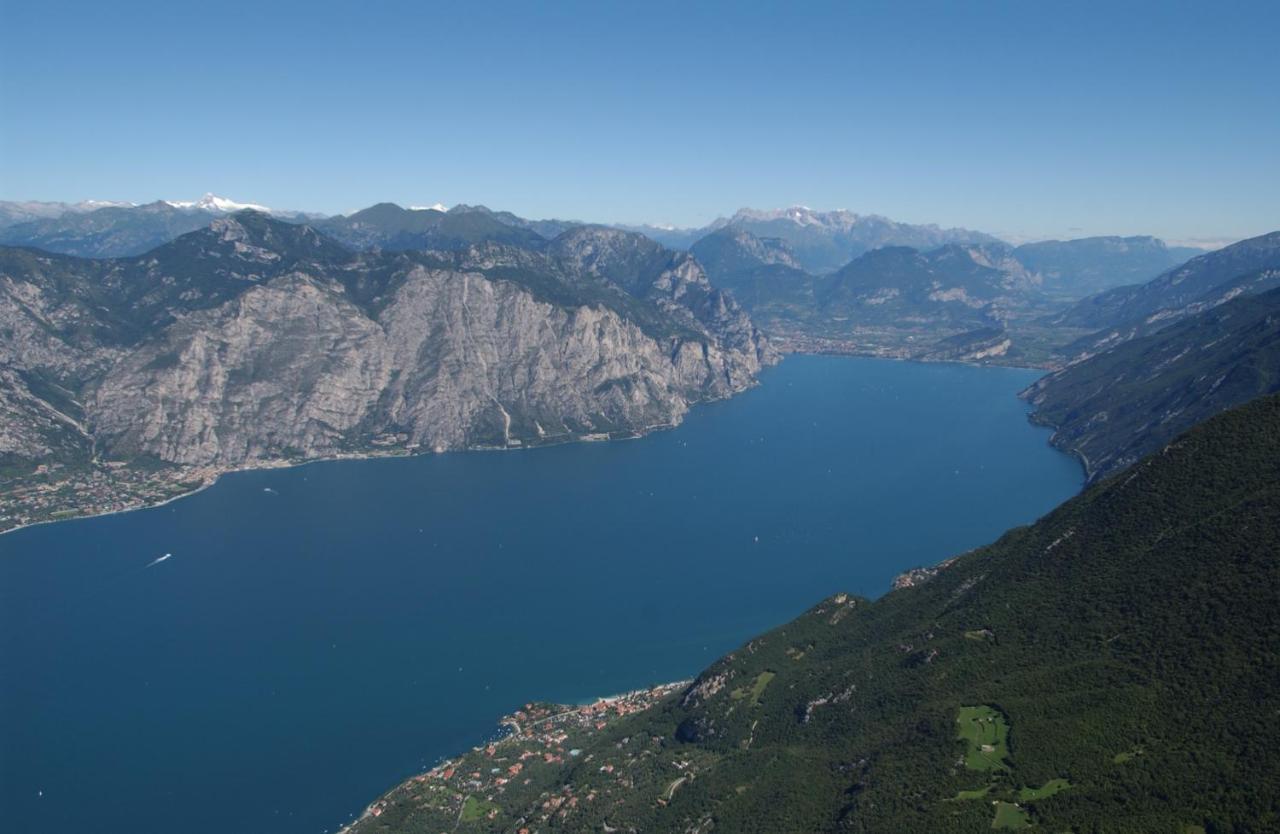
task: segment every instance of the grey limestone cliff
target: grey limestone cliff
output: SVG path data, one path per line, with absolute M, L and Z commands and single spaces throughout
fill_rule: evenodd
M 639 235 L 591 226 L 574 229 L 535 249 L 488 242 L 453 251 L 348 252 L 309 229 L 246 213 L 227 218 L 140 257 L 95 262 L 24 250 L 0 250 L 0 362 L 1 456 L 9 471 L 23 472 L 55 460 L 73 466 L 152 464 L 220 470 L 268 462 L 376 452 L 519 446 L 629 433 L 677 424 L 693 403 L 730 396 L 748 386 L 776 354 L 731 296 L 713 287 L 694 257 L 664 249 Z

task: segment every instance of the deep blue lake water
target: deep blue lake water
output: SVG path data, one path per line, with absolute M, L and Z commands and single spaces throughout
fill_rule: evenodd
M 31 528 L 0 538 L 0 827 L 15 832 L 310 834 L 334 830 L 397 781 L 495 733 L 498 716 L 532 699 L 575 701 L 692 675 L 714 658 L 838 590 L 879 596 L 897 573 L 992 540 L 1010 526 L 1030 522 L 1076 492 L 1083 480 L 1077 463 L 1047 446 L 1047 432 L 1029 425 L 1015 392 L 1038 376 L 1031 371 L 794 355 L 739 398 L 695 408 L 681 428 L 626 442 L 569 445 L 528 451 L 323 463 L 293 469 L 233 474 L 198 495 L 155 509 Z

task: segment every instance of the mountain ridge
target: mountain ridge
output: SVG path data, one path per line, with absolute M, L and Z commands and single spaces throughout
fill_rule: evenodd
M 1260 396 L 1280 391 L 1280 291 L 1279 287 L 1258 295 L 1237 297 L 1151 333 L 1130 340 L 1041 378 L 1020 394 L 1034 406 L 1033 419 L 1056 429 L 1051 443 L 1080 457 L 1092 482 L 1115 473 L 1168 442 L 1176 434 L 1221 411 Z

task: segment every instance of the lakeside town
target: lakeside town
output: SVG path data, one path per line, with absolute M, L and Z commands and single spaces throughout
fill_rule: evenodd
M 75 466 L 57 463 L 40 464 L 30 473 L 17 478 L 0 479 L 0 533 L 38 524 L 85 516 L 100 515 L 158 505 L 199 490 L 213 483 L 224 470 L 218 467 L 143 467 L 113 461 Z
M 685 680 L 632 691 L 576 706 L 532 702 L 502 719 L 507 735 L 413 777 L 372 803 L 358 820 L 342 830 L 341 834 L 364 834 L 390 828 L 398 831 L 499 830 L 530 834 L 546 824 L 562 826 L 576 817 L 599 814 L 610 799 L 611 788 L 628 789 L 633 785 L 629 767 L 641 759 L 657 759 L 663 739 L 622 736 L 608 744 L 621 719 L 650 709 L 688 688 L 692 681 Z M 570 770 L 594 773 L 598 785 L 580 790 L 562 777 Z M 688 763 L 670 762 L 674 782 L 679 782 Z

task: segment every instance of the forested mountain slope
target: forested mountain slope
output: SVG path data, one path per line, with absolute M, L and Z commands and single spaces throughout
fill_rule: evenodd
M 1187 433 L 1120 476 L 1100 483 L 1032 525 L 932 570 L 915 571 L 879 601 L 837 595 L 712 665 L 691 684 L 635 715 L 589 721 L 561 730 L 548 721 L 529 730 L 531 710 L 514 738 L 471 752 L 391 791 L 354 827 L 357 832 L 513 831 L 774 832 L 975 832 L 1032 825 L 1049 832 L 1263 832 L 1280 827 L 1280 620 L 1280 398 L 1270 396 L 1221 415 Z

